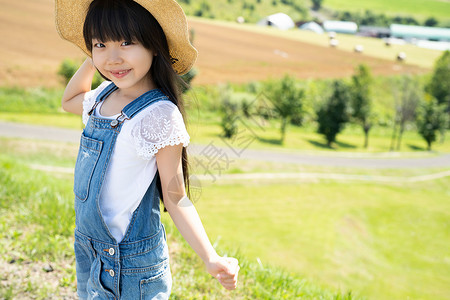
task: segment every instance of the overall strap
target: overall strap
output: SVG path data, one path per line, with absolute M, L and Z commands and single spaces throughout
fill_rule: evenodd
M 118 88 L 115 84 L 111 82 L 107 87 L 103 89 L 99 95 L 98 95 L 94 104 L 90 111 L 88 113 L 89 116 L 92 115 L 92 114 L 101 101 L 102 101 L 108 97 L 111 93 L 118 89 Z
M 111 122 L 111 127 L 116 129 L 120 125 L 126 120 L 132 119 L 135 115 L 153 103 L 163 100 L 169 101 L 168 97 L 159 89 L 153 89 L 143 94 L 134 100 L 124 107 L 120 115 L 116 119 Z M 119 88 L 113 83 L 111 83 L 99 94 L 94 105 L 88 114 L 91 115 L 96 108 L 99 103 L 105 99 L 112 93 Z
M 102 92 L 97 96 L 96 101 L 96 102 L 100 102 L 104 100 L 106 98 L 113 92 L 119 88 L 112 82 L 105 88 L 104 88 Z
M 126 119 L 130 119 L 134 117 L 139 112 L 152 104 L 162 100 L 166 100 L 169 101 L 168 97 L 159 89 L 153 89 L 143 94 L 124 107 L 121 114 L 125 115 Z

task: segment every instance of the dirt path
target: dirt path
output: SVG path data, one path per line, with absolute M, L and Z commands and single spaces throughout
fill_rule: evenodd
M 317 155 L 301 153 L 291 153 L 261 150 L 246 149 L 241 152 L 239 159 L 246 159 L 273 162 L 291 163 L 305 165 L 337 167 L 385 169 L 430 168 L 443 168 L 450 167 L 450 154 L 444 154 L 432 157 L 404 158 L 395 158 L 378 154 L 355 157 L 358 154 L 350 153 L 342 153 L 326 155 Z M 0 136 L 9 137 L 14 137 L 64 142 L 79 143 L 80 131 L 49 127 L 20 124 L 4 122 L 0 122 Z M 191 144 L 188 149 L 190 154 L 200 154 L 208 145 Z M 219 149 L 231 159 L 237 158 L 235 153 L 231 148 L 224 147 Z

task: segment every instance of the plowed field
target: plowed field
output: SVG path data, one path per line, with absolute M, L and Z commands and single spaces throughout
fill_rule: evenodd
M 224 82 L 243 82 L 281 76 L 285 73 L 294 74 L 301 78 L 325 78 L 349 76 L 358 63 L 367 63 L 376 74 L 414 73 L 424 71 L 417 67 L 369 57 L 360 54 L 342 51 L 324 46 L 323 47 L 279 37 L 246 31 L 200 21 L 191 20 L 190 25 L 195 31 L 194 43 L 199 51 L 199 57 L 196 66 L 199 71 L 194 83 L 201 84 Z M 0 85 L 39 86 L 58 86 L 57 68 L 64 58 L 83 58 L 83 53 L 69 43 L 60 39 L 54 25 L 54 0 L 0 0 L 0 34 L 3 44 L 0 48 Z

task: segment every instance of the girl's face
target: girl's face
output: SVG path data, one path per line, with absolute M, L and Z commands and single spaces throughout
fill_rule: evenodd
M 148 73 L 152 64 L 154 53 L 142 46 L 139 42 L 115 41 L 102 42 L 95 39 L 93 41 L 92 53 L 93 63 L 102 74 L 113 82 L 120 89 L 137 95 L 136 97 L 151 89 L 155 88 L 154 83 Z

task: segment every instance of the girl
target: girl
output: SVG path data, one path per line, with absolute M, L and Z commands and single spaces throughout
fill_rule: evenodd
M 159 198 L 181 233 L 205 264 L 208 272 L 227 289 L 235 289 L 239 267 L 236 259 L 218 256 L 210 243 L 195 209 L 187 195 L 188 175 L 185 145 L 189 144 L 189 136 L 183 122 L 183 103 L 178 88 L 178 74 L 186 73 L 196 61 L 197 52 L 189 42 L 186 17 L 180 6 L 174 0 L 56 0 L 56 16 L 57 28 L 61 36 L 83 49 L 89 56 L 69 82 L 63 95 L 62 106 L 66 111 L 82 115 L 85 128 L 82 135 L 75 169 L 74 184 L 76 220 L 74 251 L 76 256 L 77 292 L 81 299 L 165 299 L 169 297 L 172 283 L 165 232 L 160 220 Z M 90 90 L 92 79 L 96 70 L 107 80 L 96 89 Z

